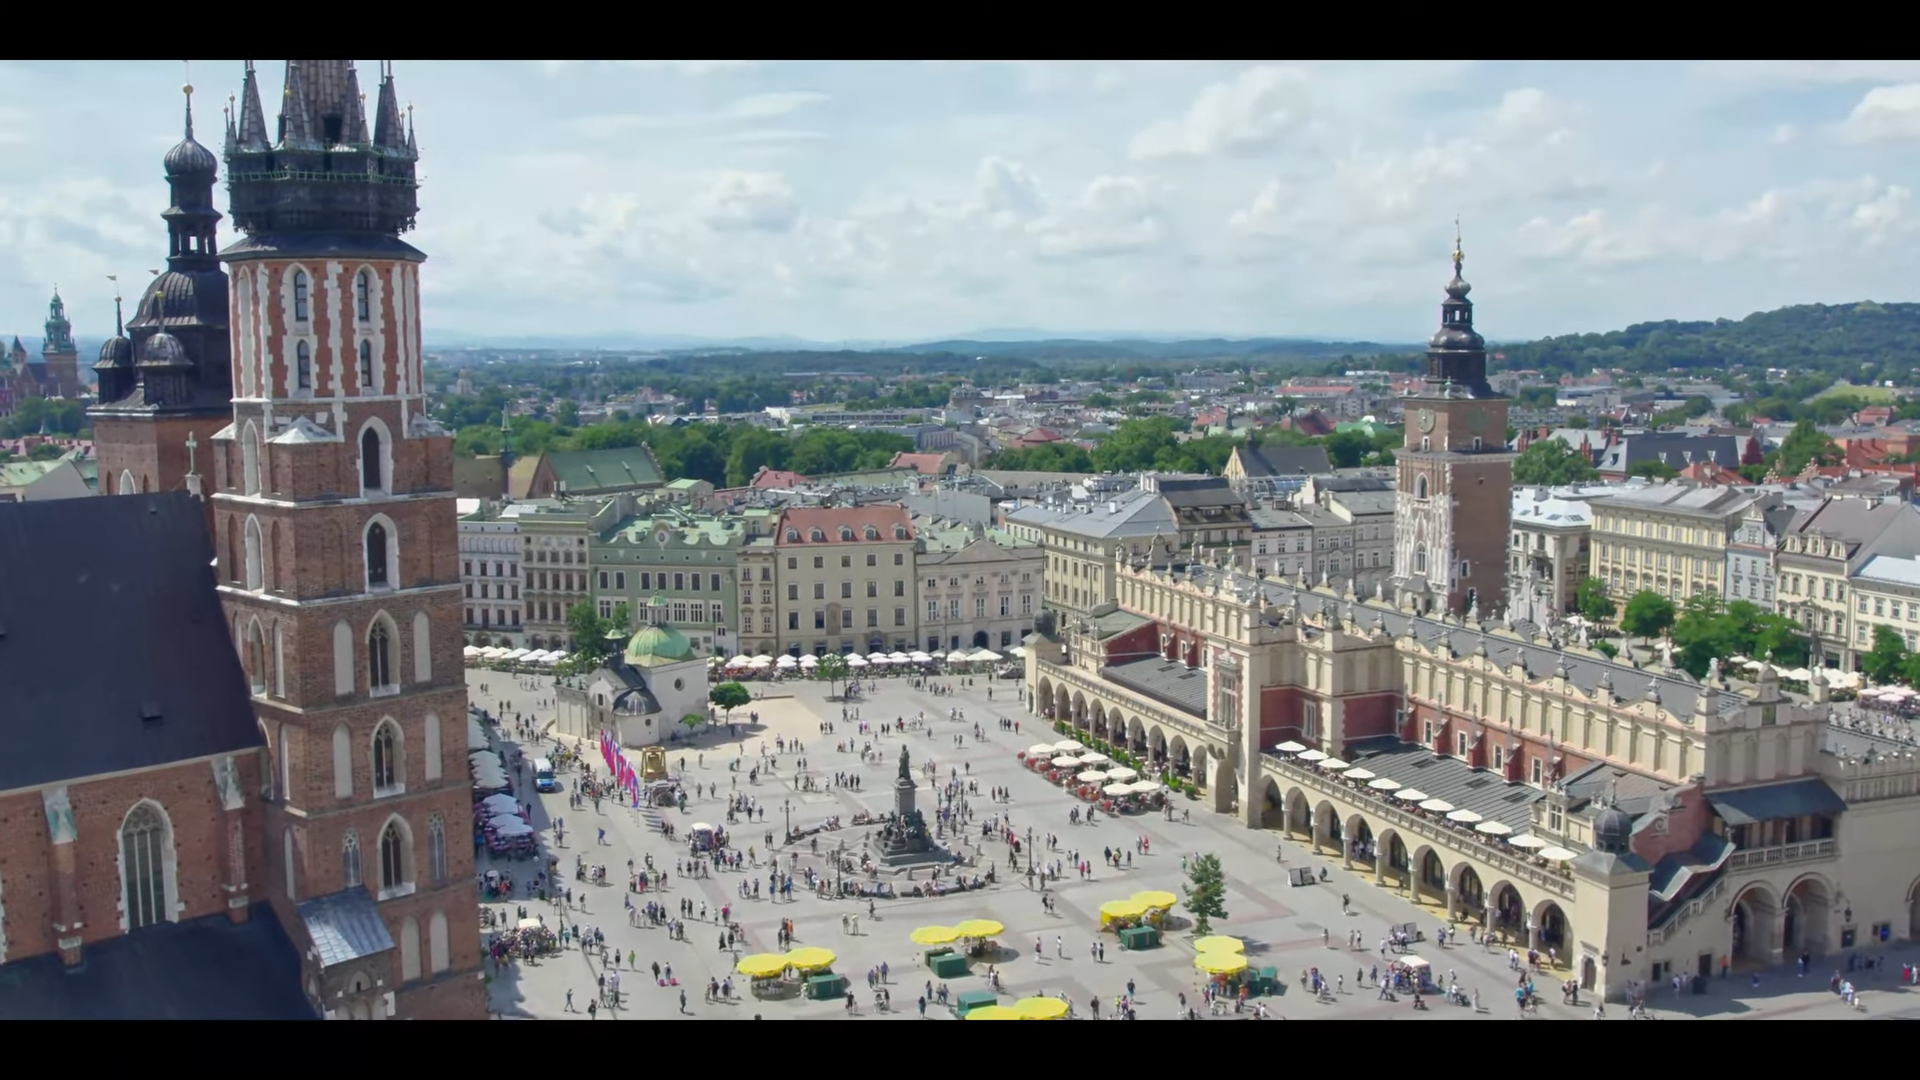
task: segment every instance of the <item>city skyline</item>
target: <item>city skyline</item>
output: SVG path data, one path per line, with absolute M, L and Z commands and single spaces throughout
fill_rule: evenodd
M 411 64 L 407 90 L 431 135 L 418 244 L 436 253 L 423 298 L 429 337 L 603 336 L 925 341 L 1012 326 L 1075 334 L 1273 336 L 1415 341 L 1427 334 L 1428 311 L 1407 301 L 1444 281 L 1454 215 L 1464 219 L 1468 275 L 1500 283 L 1484 329 L 1498 341 L 1601 329 L 1654 319 L 1732 317 L 1793 303 L 1904 299 L 1917 218 L 1905 176 L 1920 138 L 1920 63 L 1625 64 L 779 63 L 530 62 Z M 155 241 L 165 194 L 158 157 L 180 137 L 180 62 L 0 64 L 0 96 L 36 105 L 0 109 L 0 143 L 22 151 L 86 131 L 86 141 L 0 180 L 0 232 L 15 255 L 0 271 L 0 332 L 33 337 L 57 282 L 81 337 L 98 341 L 111 323 L 112 273 L 132 296 L 164 253 Z M 197 135 L 217 152 L 239 61 L 193 61 Z M 281 62 L 260 60 L 265 94 L 278 97 Z

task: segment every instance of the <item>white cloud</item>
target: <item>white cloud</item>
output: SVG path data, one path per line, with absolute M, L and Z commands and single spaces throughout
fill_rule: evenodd
M 1869 82 L 1906 81 L 1920 79 L 1920 61 L 1892 60 L 1773 60 L 1769 61 L 1707 61 L 1694 65 L 1698 72 L 1713 79 L 1736 83 L 1767 83 L 1814 86 Z
M 1920 139 L 1920 82 L 1876 87 L 1868 91 L 1851 112 L 1841 127 L 1842 135 L 1852 141 L 1867 142 Z
M 1306 73 L 1293 68 L 1259 67 L 1246 70 L 1232 80 L 1213 83 L 1201 90 L 1181 118 L 1156 122 L 1138 133 L 1130 144 L 1133 158 L 1141 160 L 1170 157 L 1256 152 L 1272 148 L 1285 134 L 1305 124 L 1311 104 Z
M 699 201 L 698 212 L 702 220 L 711 228 L 722 231 L 745 230 L 768 232 L 783 232 L 792 228 L 800 216 L 800 206 L 786 178 L 777 173 L 727 171 L 721 174 Z
M 556 77 L 593 66 L 612 66 L 659 71 L 696 77 L 701 76 L 752 71 L 759 66 L 759 61 L 743 60 L 638 60 L 616 61 L 552 60 L 533 61 L 547 77 Z

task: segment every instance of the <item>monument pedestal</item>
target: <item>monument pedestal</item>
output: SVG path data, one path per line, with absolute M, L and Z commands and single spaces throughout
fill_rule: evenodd
M 894 786 L 895 806 L 893 815 L 882 828 L 878 841 L 878 861 L 890 867 L 901 868 L 916 865 L 951 862 L 951 856 L 935 842 L 922 814 L 916 808 L 916 785 L 912 777 L 908 750 L 902 747 L 899 770 Z

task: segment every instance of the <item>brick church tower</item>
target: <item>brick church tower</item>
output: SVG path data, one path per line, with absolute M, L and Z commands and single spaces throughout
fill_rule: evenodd
M 227 276 L 218 260 L 216 233 L 221 216 L 212 203 L 219 160 L 194 138 L 190 85 L 186 88 L 185 138 L 165 154 L 163 165 L 171 192 L 170 207 L 162 213 L 170 237 L 166 269 L 154 278 L 136 303 L 132 320 L 124 324 L 116 297 L 116 331 L 102 346 L 95 366 L 98 400 L 89 412 L 94 428 L 101 494 L 117 494 L 185 490 L 203 498 L 210 493 L 200 480 L 211 454 L 211 436 L 232 420 Z
M 271 135 L 251 63 L 225 137 L 231 219 L 244 236 L 220 253 L 231 277 L 232 422 L 214 436 L 214 514 L 223 601 L 251 683 L 274 766 L 264 812 L 271 877 L 264 890 L 301 947 L 307 992 L 325 1015 L 338 1018 L 482 1018 L 485 1014 L 474 868 L 452 437 L 428 417 L 422 377 L 419 281 L 424 254 L 402 240 L 417 211 L 416 147 L 399 108 L 391 71 L 383 71 L 372 130 L 351 60 L 287 61 L 281 114 Z
M 1462 277 L 1463 255 L 1456 237 L 1453 278 L 1447 285 L 1440 330 L 1429 341 L 1424 384 L 1404 400 L 1406 442 L 1398 454 L 1395 508 L 1395 573 L 1398 598 L 1432 610 L 1463 613 L 1473 609 L 1490 618 L 1505 606 L 1507 533 L 1510 524 L 1512 459 L 1506 447 L 1507 401 L 1487 384 L 1485 340 L 1474 330 L 1470 286 Z

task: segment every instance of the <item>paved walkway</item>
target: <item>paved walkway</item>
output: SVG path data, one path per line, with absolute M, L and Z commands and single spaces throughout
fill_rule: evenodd
M 1004 1001 L 1031 994 L 1066 995 L 1082 1017 L 1098 995 L 1103 1017 L 1131 983 L 1142 1019 L 1170 1019 L 1180 1014 L 1179 995 L 1196 1002 L 1201 981 L 1192 965 L 1191 932 L 1171 931 L 1162 948 L 1130 954 L 1097 933 L 1099 904 L 1148 888 L 1183 893 L 1182 855 L 1218 853 L 1227 871 L 1229 917 L 1213 929 L 1244 938 L 1254 966 L 1278 968 L 1286 989 L 1267 1006 L 1284 1019 L 1513 1019 L 1513 983 L 1504 948 L 1434 944 L 1442 917 L 1288 841 L 1281 864 L 1276 837 L 1179 799 L 1174 821 L 1153 813 L 1073 826 L 1066 815 L 1078 803 L 1019 764 L 1017 750 L 1061 737 L 1021 712 L 1017 683 L 979 681 L 948 696 L 913 689 L 903 680 L 880 679 L 877 691 L 855 706 L 868 721 L 927 714 L 927 731 L 860 737 L 822 684 L 800 682 L 766 689 L 772 696 L 734 714 L 760 713 L 760 723 L 734 741 L 719 728 L 691 747 L 669 751 L 690 785 L 718 785 L 719 795 L 692 797 L 686 814 L 615 807 L 569 811 L 565 794 L 540 796 L 535 816 L 543 844 L 554 845 L 553 820 L 566 819 L 566 846 L 554 848 L 569 879 L 576 851 L 608 867 L 609 886 L 581 888 L 585 910 L 521 901 L 548 918 L 600 929 L 623 958 L 631 950 L 641 971 L 619 968 L 627 1004 L 602 1019 L 709 1018 L 823 1019 L 847 1016 L 843 1001 L 753 1000 L 740 979 L 733 1002 L 704 1001 L 707 982 L 730 975 L 736 955 L 720 949 L 717 908 L 729 903 L 748 936 L 738 952 L 772 951 L 780 919 L 794 919 L 798 944 L 831 947 L 855 989 L 861 1018 L 875 1017 L 866 974 L 887 963 L 895 1018 L 913 1019 L 928 978 L 907 935 L 917 926 L 985 916 L 1007 924 L 1002 941 L 1016 954 L 999 965 Z M 764 834 L 781 835 L 785 816 L 802 829 L 832 816 L 891 809 L 891 784 L 903 743 L 916 767 L 933 761 L 942 781 L 957 771 L 983 792 L 970 798 L 974 828 L 996 813 L 1022 833 L 1056 834 L 1063 861 L 1076 849 L 1098 867 L 1103 847 L 1131 848 L 1144 836 L 1151 848 L 1122 870 L 1096 869 L 1088 882 L 1068 877 L 1050 890 L 1057 904 L 1049 914 L 1021 875 L 1006 874 L 1004 844 L 962 848 L 999 862 L 1000 882 L 989 889 L 941 899 L 880 901 L 869 918 L 866 903 L 822 900 L 797 890 L 793 903 L 741 899 L 736 890 L 754 871 L 672 881 L 664 896 L 671 907 L 686 897 L 708 909 L 709 921 L 688 921 L 686 941 L 670 941 L 662 930 L 628 927 L 622 905 L 628 858 L 671 870 L 686 850 L 657 831 L 658 817 L 684 828 L 696 820 L 724 821 L 724 797 L 737 787 L 755 799 L 765 818 L 731 827 L 737 844 L 764 858 Z M 1744 974 L 1711 983 L 1706 996 L 1655 996 L 1656 1017 L 1797 1018 L 1873 1017 L 1908 1009 L 1907 993 L 1867 973 L 1855 973 L 1867 1011 L 1850 1011 L 1828 990 L 1825 975 L 1800 979 L 1786 971 L 1763 973 L 1757 990 Z M 587 1018 L 565 1010 L 568 990 L 581 1010 L 592 996 L 600 964 L 577 950 L 499 973 L 492 983 L 492 1007 L 505 1018 Z M 1388 925 L 1417 923 L 1427 938 L 1415 947 L 1444 985 L 1450 975 L 1484 1003 L 1480 1011 L 1430 1000 L 1430 1009 L 1415 1014 L 1408 1000 L 1382 1001 L 1361 976 L 1385 963 L 1377 948 Z M 474 702 L 547 717 L 533 702 L 552 696 L 543 679 L 523 688 L 500 673 L 469 671 Z M 1556 974 L 1536 978 L 1540 1019 L 1587 1019 L 1592 1005 L 1562 1006 Z M 799 792 L 791 784 L 803 757 L 814 775 L 858 774 L 864 787 Z M 778 736 L 806 747 L 773 756 L 775 772 L 753 784 L 746 770 Z M 1340 988 L 1331 1002 L 1318 1002 L 1302 989 L 1303 974 L 1315 966 Z M 1296 864 L 1328 868 L 1325 883 L 1291 888 L 1284 875 Z M 842 841 L 856 851 L 868 830 L 856 827 L 821 834 L 822 851 Z M 680 987 L 657 987 L 648 968 L 670 963 Z M 949 981 L 955 994 L 984 986 L 977 973 Z M 1011 789 L 1011 804 L 995 805 L 983 794 L 995 786 Z M 857 742 L 875 742 L 880 761 L 863 765 Z M 858 936 L 843 931 L 842 916 L 861 914 Z M 1001 715 L 1020 721 L 1019 733 L 998 730 Z M 920 806 L 933 806 L 932 786 L 921 780 Z M 1091 945 L 1104 939 L 1105 960 L 1093 960 Z M 852 739 L 857 745 L 836 754 L 835 742 Z M 736 774 L 727 765 L 737 755 L 747 763 Z M 1347 935 L 1358 931 L 1360 948 L 1346 947 Z M 527 877 L 531 862 L 506 865 Z M 801 863 L 818 865 L 802 843 Z M 951 1016 L 933 1005 L 928 1018 Z

